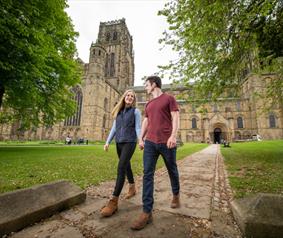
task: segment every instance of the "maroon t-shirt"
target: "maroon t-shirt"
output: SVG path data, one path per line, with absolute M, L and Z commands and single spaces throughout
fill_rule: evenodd
M 147 130 L 146 139 L 152 142 L 157 143 L 166 143 L 172 132 L 172 122 L 171 111 L 179 111 L 178 106 L 176 101 L 174 97 L 170 95 L 163 93 L 158 97 L 153 99 L 146 104 L 145 109 L 145 115 L 148 119 L 148 126 Z

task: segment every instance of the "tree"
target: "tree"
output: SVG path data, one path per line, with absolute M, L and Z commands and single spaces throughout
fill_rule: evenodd
M 178 78 L 183 83 L 189 85 L 193 81 L 194 90 L 200 98 L 206 98 L 209 94 L 213 100 L 223 93 L 223 91 L 228 89 L 236 91 L 239 87 L 244 76 L 250 72 L 258 73 L 267 72 L 275 73 L 277 76 L 276 80 L 273 80 L 268 87 L 267 94 L 272 100 L 283 104 L 283 68 L 282 64 L 283 50 L 283 0 L 229 0 L 225 1 L 217 0 L 173 0 L 166 4 L 164 8 L 159 14 L 165 16 L 169 24 L 169 31 L 165 31 L 164 36 L 159 42 L 172 46 L 173 49 L 179 52 L 179 58 L 176 62 L 172 62 L 167 66 L 161 67 L 162 71 L 171 70 L 172 74 L 172 78 Z
M 73 113 L 74 109 L 74 102 L 70 99 L 72 95 L 70 89 L 80 81 L 80 70 L 79 65 L 74 58 L 76 53 L 75 40 L 78 34 L 74 30 L 70 19 L 64 9 L 67 7 L 66 0 L 35 0 L 31 1 L 27 0 L 0 0 L 0 13 L 1 15 L 0 24 L 0 118 L 2 123 L 11 120 L 19 120 L 22 128 L 27 128 L 44 124 L 51 125 L 60 120 Z

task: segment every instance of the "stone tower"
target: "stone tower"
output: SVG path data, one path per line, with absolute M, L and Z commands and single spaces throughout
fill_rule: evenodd
M 125 89 L 134 85 L 134 66 L 133 41 L 125 22 L 125 18 L 119 20 L 106 22 L 101 22 L 99 28 L 99 32 L 97 42 L 99 44 L 106 50 L 106 56 L 104 68 L 104 74 L 105 80 L 115 87 L 118 91 L 122 92 L 126 90 Z
M 84 65 L 85 70 L 84 75 L 82 82 L 83 95 L 82 120 L 79 133 L 82 137 L 101 139 L 101 130 L 97 129 L 101 127 L 102 121 L 105 113 L 103 104 L 105 96 L 105 88 L 104 69 L 106 53 L 105 49 L 97 43 L 92 43 L 90 47 L 89 58 L 89 63 Z

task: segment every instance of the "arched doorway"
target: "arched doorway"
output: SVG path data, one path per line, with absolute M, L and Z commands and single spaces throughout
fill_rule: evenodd
M 216 144 L 220 144 L 221 142 L 222 137 L 222 133 L 221 128 L 215 128 L 214 131 L 214 143 Z

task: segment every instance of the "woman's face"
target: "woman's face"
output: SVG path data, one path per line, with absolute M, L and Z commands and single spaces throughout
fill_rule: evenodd
M 135 96 L 133 92 L 130 91 L 126 94 L 125 99 L 125 103 L 127 106 L 131 106 L 133 103 L 135 99 Z

